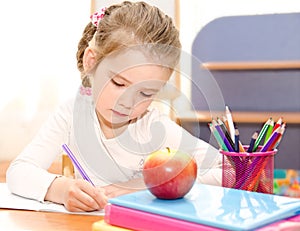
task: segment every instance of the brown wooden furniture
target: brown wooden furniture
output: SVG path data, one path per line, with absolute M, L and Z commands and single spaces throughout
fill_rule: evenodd
M 297 61 L 293 60 L 291 61 L 241 61 L 232 62 L 227 61 L 225 62 L 207 62 L 200 65 L 200 68 L 205 68 L 209 70 L 272 70 L 281 69 L 279 70 L 286 69 L 300 69 L 300 61 Z
M 284 121 L 288 124 L 300 124 L 300 112 L 250 112 L 240 111 L 236 112 L 236 111 L 232 113 L 234 117 L 234 121 L 238 123 L 264 123 L 270 116 L 271 114 L 275 119 L 281 117 L 282 117 Z M 212 118 L 212 117 L 216 118 L 216 116 L 224 115 L 224 112 L 219 112 L 197 111 L 191 111 L 183 114 L 177 117 L 176 120 L 177 123 L 180 124 L 184 122 L 211 122 Z
M 92 224 L 104 218 L 99 216 L 78 215 L 58 213 L 48 212 L 27 211 L 21 210 L 0 209 L 0 230 L 30 230 L 34 231 L 36 230 L 51 231 L 55 230 L 64 231 L 87 231 L 92 230 Z
M 69 230 L 75 231 L 92 230 L 92 224 L 97 221 L 104 219 L 100 216 L 78 215 L 68 214 L 49 212 L 27 211 L 22 210 L 4 209 L 0 208 L 0 230 L 41 230 L 45 231 L 60 230 L 60 231 Z M 6 171 L 11 161 L 2 161 L 0 164 L 0 182 L 6 182 Z M 53 163 L 49 169 L 50 172 L 61 174 L 63 171 L 62 162 L 58 161 Z M 68 159 L 63 159 L 65 166 L 65 172 L 68 173 L 72 170 L 72 164 L 70 167 L 70 163 Z

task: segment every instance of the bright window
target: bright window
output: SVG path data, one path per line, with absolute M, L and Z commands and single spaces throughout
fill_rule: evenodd
M 58 0 L 45 1 L 35 0 L 12 0 L 12 1 L 0 1 L 0 27 L 2 31 L 0 47 L 1 53 L 1 70 L 0 111 L 2 112 L 8 106 L 18 101 L 18 105 L 29 118 L 33 115 L 40 105 L 53 105 L 71 96 L 80 82 L 80 76 L 76 66 L 76 56 L 77 44 L 80 38 L 85 25 L 89 22 L 90 6 L 90 1 Z
M 58 0 L 45 1 L 35 0 L 11 0 L 9 1 L 0 1 L 0 26 L 1 30 L 0 47 L 1 54 L 0 59 L 1 64 L 0 87 L 0 161 L 13 159 L 34 136 L 44 121 L 59 103 L 74 96 L 80 83 L 80 74 L 76 66 L 76 57 L 77 45 L 85 26 L 89 22 L 90 10 L 90 1 Z

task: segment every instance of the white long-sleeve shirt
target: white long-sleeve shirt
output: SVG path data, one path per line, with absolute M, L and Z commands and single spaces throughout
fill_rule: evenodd
M 83 95 L 79 95 L 76 99 L 61 105 L 55 113 L 51 115 L 34 138 L 11 164 L 7 172 L 7 183 L 10 190 L 14 193 L 25 197 L 43 201 L 48 189 L 50 185 L 57 175 L 49 173 L 47 170 L 55 159 L 63 153 L 62 144 L 66 143 L 70 148 L 95 185 L 103 186 L 108 184 L 130 180 L 142 176 L 141 172 L 144 159 L 148 155 L 153 152 L 167 147 L 189 153 L 195 157 L 198 165 L 198 174 L 197 181 L 201 183 L 221 185 L 221 157 L 217 150 L 205 142 L 193 136 L 175 123 L 167 116 L 162 114 L 156 109 L 152 109 L 129 125 L 125 132 L 114 138 L 110 139 L 106 139 L 102 133 L 97 119 L 91 96 Z M 75 167 L 75 175 L 77 179 L 81 177 Z

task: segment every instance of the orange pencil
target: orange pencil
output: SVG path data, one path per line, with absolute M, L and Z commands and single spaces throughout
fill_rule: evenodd
M 225 125 L 228 131 L 229 131 L 229 126 L 228 122 L 227 117 L 223 115 L 223 122 Z

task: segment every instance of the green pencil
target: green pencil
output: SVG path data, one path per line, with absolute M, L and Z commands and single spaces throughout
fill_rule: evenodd
M 264 138 L 264 143 L 265 145 L 267 141 L 271 135 L 273 130 L 274 125 L 274 121 L 271 117 L 271 121 L 266 132 L 265 139 Z
M 217 142 L 220 148 L 225 151 L 228 151 L 228 149 L 225 144 L 222 138 L 219 133 L 215 128 L 212 123 L 209 123 L 209 127 Z
M 270 125 L 272 120 L 272 118 L 269 118 L 265 123 L 260 131 L 258 136 L 256 140 L 254 145 L 253 152 L 255 152 L 256 151 L 264 136 L 265 136 Z

